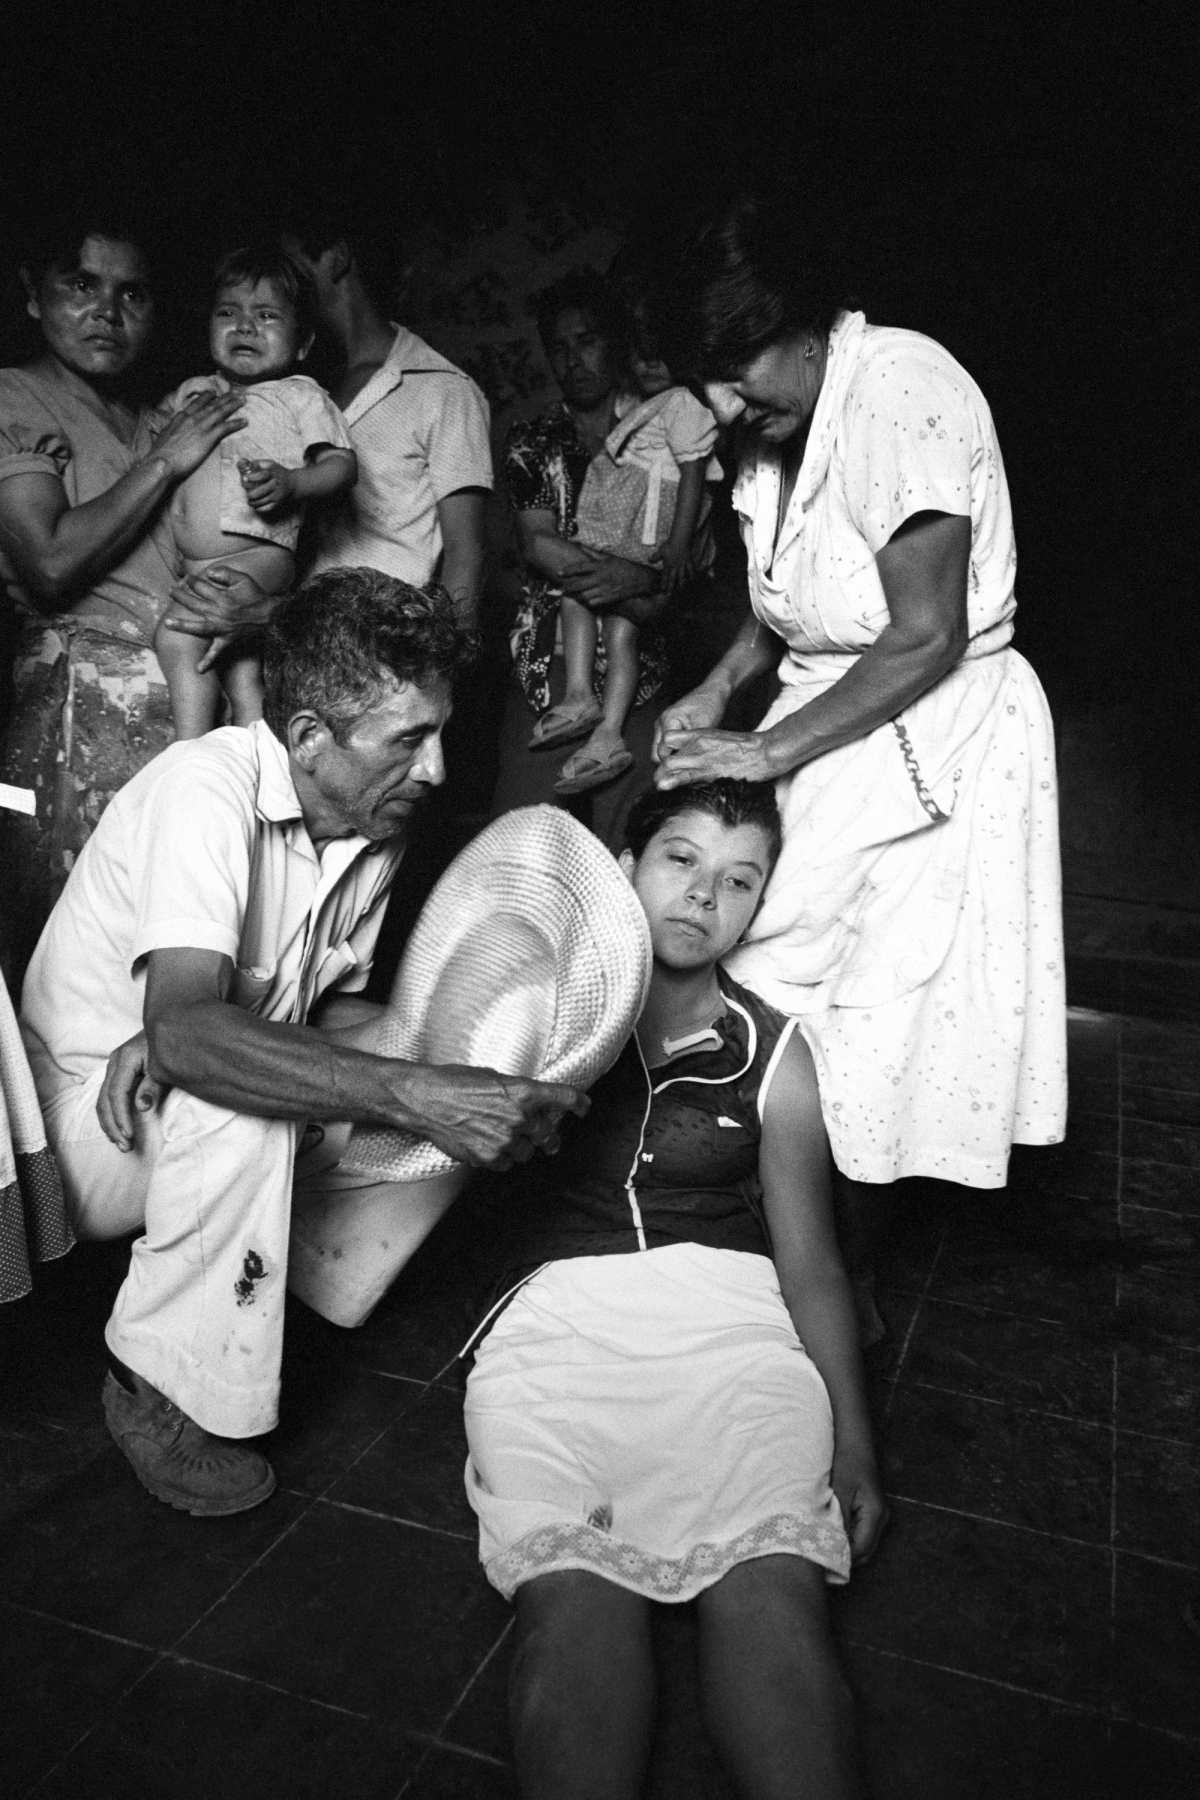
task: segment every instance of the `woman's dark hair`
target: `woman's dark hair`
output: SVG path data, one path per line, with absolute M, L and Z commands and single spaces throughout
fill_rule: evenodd
M 620 298 L 603 275 L 586 266 L 577 266 L 536 297 L 535 310 L 537 328 L 545 353 L 549 356 L 556 321 L 564 310 L 576 309 L 591 316 L 616 358 L 623 365 L 628 355 L 630 340 L 630 322 Z
M 315 285 L 307 270 L 293 257 L 276 244 L 245 246 L 229 252 L 219 259 L 213 271 L 212 290 L 214 302 L 223 289 L 244 283 L 254 287 L 261 281 L 269 281 L 280 291 L 294 311 L 301 337 L 306 339 L 315 332 L 317 321 L 317 298 Z
M 807 330 L 827 336 L 844 302 L 832 275 L 827 234 L 811 223 L 811 212 L 802 212 L 797 202 L 742 195 L 705 227 L 685 252 L 677 275 L 672 321 L 672 350 L 693 379 L 736 380 L 760 353 L 792 335 Z
M 88 237 L 103 238 L 112 242 L 133 245 L 143 257 L 152 286 L 155 269 L 154 245 L 148 240 L 141 218 L 134 216 L 135 209 L 114 202 L 83 199 L 32 218 L 21 243 L 20 265 L 36 286 L 51 270 L 70 275 L 78 269 L 81 250 Z
M 379 700 L 389 680 L 420 685 L 438 677 L 450 680 L 474 658 L 477 648 L 476 632 L 458 622 L 452 597 L 440 586 L 421 589 L 367 567 L 338 567 L 313 577 L 278 604 L 263 638 L 264 717 L 271 730 L 283 741 L 289 720 L 300 710 L 311 709 L 328 725 L 336 742 L 344 743 L 358 718 Z
M 639 859 L 651 839 L 671 820 L 687 812 L 697 811 L 708 814 L 730 828 L 757 824 L 769 840 L 771 865 L 777 860 L 782 844 L 782 826 L 773 783 L 720 779 L 694 785 L 662 790 L 651 788 L 643 792 L 631 806 L 625 829 L 626 848 Z

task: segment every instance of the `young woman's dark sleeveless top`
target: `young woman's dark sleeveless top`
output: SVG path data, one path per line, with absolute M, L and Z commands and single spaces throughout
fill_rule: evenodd
M 565 1121 L 560 1152 L 516 1177 L 502 1242 L 503 1267 L 495 1291 L 502 1293 L 545 1262 L 571 1257 L 634 1252 L 684 1241 L 764 1255 L 771 1253 L 762 1213 L 758 1163 L 761 1128 L 757 1098 L 770 1061 L 789 1020 L 719 970 L 718 979 L 728 1006 L 715 1025 L 723 1043 L 649 1070 L 633 1037 L 612 1069 L 593 1087 L 587 1117 Z

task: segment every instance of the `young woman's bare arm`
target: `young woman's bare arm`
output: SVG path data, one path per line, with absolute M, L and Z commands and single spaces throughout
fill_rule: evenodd
M 776 1071 L 765 1103 L 760 1163 L 765 1210 L 780 1287 L 798 1336 L 824 1379 L 833 1409 L 835 1442 L 833 1479 L 855 1561 L 863 1561 L 875 1549 L 886 1512 L 875 1459 L 853 1296 L 837 1245 L 831 1203 L 831 1161 L 811 1054 L 798 1032 L 793 1034 Z

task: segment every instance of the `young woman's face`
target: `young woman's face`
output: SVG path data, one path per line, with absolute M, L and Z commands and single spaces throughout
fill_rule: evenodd
M 50 268 L 35 282 L 26 276 L 27 312 L 39 320 L 48 349 L 61 364 L 90 382 L 103 382 L 119 379 L 138 361 L 148 341 L 155 318 L 143 255 L 133 244 L 91 235 L 82 244 L 75 268 Z
M 714 964 L 736 944 L 752 919 L 771 865 L 770 842 L 764 828 L 751 823 L 730 828 L 706 812 L 696 810 L 679 813 L 664 824 L 636 860 L 628 850 L 619 859 L 648 917 L 655 960 L 669 968 L 683 970 Z
M 303 340 L 294 308 L 274 282 L 265 278 L 257 283 L 234 282 L 217 293 L 210 320 L 210 349 L 215 366 L 233 382 L 245 384 L 281 377 L 306 356 L 312 339 Z

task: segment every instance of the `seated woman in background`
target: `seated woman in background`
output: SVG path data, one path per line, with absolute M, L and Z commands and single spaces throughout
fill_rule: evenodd
M 515 421 L 505 451 L 505 472 L 524 569 L 519 610 L 510 637 L 514 678 L 507 697 L 499 749 L 500 766 L 491 815 L 553 798 L 559 775 L 557 760 L 542 753 L 551 738 L 544 733 L 530 746 L 541 716 L 563 703 L 567 682 L 558 629 L 559 605 L 564 594 L 600 617 L 624 616 L 638 630 L 636 689 L 622 736 L 632 762 L 590 798 L 574 802 L 584 820 L 615 852 L 632 797 L 650 781 L 654 714 L 651 707 L 667 675 L 666 647 L 657 621 L 667 602 L 660 569 L 647 562 L 584 547 L 578 543 L 577 509 L 592 459 L 603 453 L 627 375 L 629 322 L 602 275 L 578 268 L 539 298 L 538 330 L 562 398 L 536 419 Z M 596 648 L 596 673 L 603 681 L 605 644 L 602 638 Z
M 592 1093 L 588 1117 L 567 1122 L 560 1154 L 534 1177 L 524 1172 L 506 1232 L 505 1304 L 487 1325 L 467 1387 L 468 1494 L 480 1520 L 481 1555 L 490 1581 L 517 1605 L 510 1704 L 517 1769 L 529 1800 L 638 1795 L 648 1762 L 655 1714 L 650 1602 L 698 1600 L 702 1684 L 709 1728 L 742 1793 L 760 1800 L 794 1794 L 798 1769 L 813 1797 L 857 1794 L 851 1702 L 832 1649 L 824 1588 L 872 1553 L 885 1518 L 865 1399 L 854 1306 L 831 1224 L 829 1155 L 811 1055 L 792 1022 L 732 981 L 719 964 L 748 926 L 780 846 L 780 820 L 770 785 L 720 781 L 637 800 L 620 862 L 647 912 L 655 957 L 650 996 L 634 1037 Z
M 579 547 L 658 567 L 666 593 L 675 596 L 694 575 L 708 570 L 715 559 L 707 482 L 721 480 L 721 467 L 711 455 L 718 434 L 713 416 L 686 388 L 660 380 L 661 363 L 649 364 L 631 348 L 629 379 L 613 402 L 613 423 L 602 447 L 589 463 L 578 501 L 575 523 Z M 623 726 L 638 688 L 638 626 L 615 609 L 596 617 L 583 603 L 563 593 L 558 608 L 567 684 L 561 701 L 542 714 L 530 740 L 531 748 L 545 748 L 583 737 L 588 740 L 567 758 L 553 791 L 558 795 L 578 794 L 613 780 L 632 766 L 634 758 L 622 739 Z M 598 698 L 595 663 L 598 636 L 604 643 L 604 674 Z

